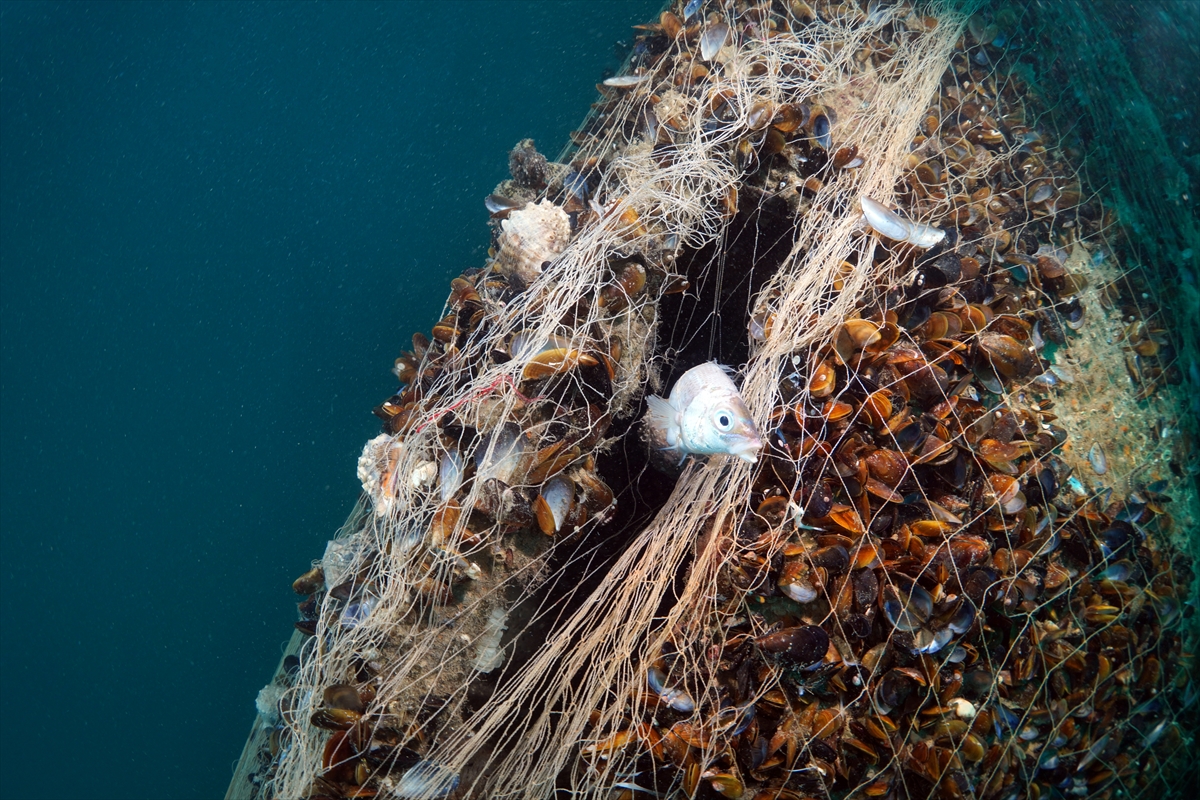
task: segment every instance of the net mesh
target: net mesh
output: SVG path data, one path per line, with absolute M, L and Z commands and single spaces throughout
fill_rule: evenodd
M 377 409 L 385 427 L 359 460 L 365 497 L 313 572 L 297 581 L 306 639 L 286 676 L 261 784 L 269 797 L 1007 797 L 1142 795 L 1184 785 L 1196 691 L 1184 617 L 1192 577 L 1179 532 L 1195 524 L 1196 503 L 1179 353 L 1158 296 L 1128 260 L 1129 237 L 1063 142 L 1071 138 L 1035 78 L 1052 70 L 1034 44 L 1056 19 L 1025 10 L 790 2 L 686 4 L 644 27 L 624 74 L 612 79 L 560 165 L 523 143 L 512 155 L 513 176 L 489 200 L 496 242 L 488 266 L 455 280 L 443 319 L 396 362 L 403 389 Z M 647 388 L 712 357 L 742 365 L 742 394 L 767 443 L 756 465 L 720 457 L 657 465 L 637 423 Z M 863 222 L 862 197 L 899 210 L 886 224 Z

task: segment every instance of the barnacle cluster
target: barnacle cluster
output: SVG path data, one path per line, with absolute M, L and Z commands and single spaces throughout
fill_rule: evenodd
M 1184 720 L 1198 708 L 1188 624 L 1193 576 L 1177 534 L 1196 522 L 1190 431 L 1179 411 L 1180 358 L 1148 275 L 1120 267 L 1120 220 L 1085 183 L 1024 76 L 1012 9 L 966 17 L 949 7 L 786 1 L 685 2 L 641 28 L 625 72 L 611 79 L 564 157 L 550 162 L 525 140 L 510 155 L 512 177 L 487 198 L 494 236 L 489 261 L 454 279 L 443 318 L 395 362 L 401 389 L 374 410 L 384 427 L 359 460 L 364 499 L 319 563 L 293 586 L 303 596 L 293 651 L 267 692 L 248 796 L 329 798 L 549 796 L 754 798 L 1133 797 L 1178 786 L 1193 737 Z M 756 465 L 693 457 L 681 471 L 656 468 L 637 420 L 649 388 L 711 357 L 744 365 L 742 393 L 766 441 Z

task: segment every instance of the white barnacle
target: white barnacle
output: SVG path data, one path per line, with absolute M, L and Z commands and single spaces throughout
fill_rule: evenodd
M 514 275 L 525 283 L 532 283 L 542 273 L 543 265 L 556 259 L 567 247 L 571 235 L 569 218 L 563 209 L 543 199 L 540 203 L 533 203 L 511 213 L 501 224 L 501 231 L 498 237 L 499 249 L 495 259 L 496 268 L 505 275 Z
M 432 485 L 437 476 L 438 471 L 438 467 L 436 463 L 431 461 L 424 461 L 415 466 L 410 474 L 410 481 L 413 488 L 418 489 L 425 489 Z

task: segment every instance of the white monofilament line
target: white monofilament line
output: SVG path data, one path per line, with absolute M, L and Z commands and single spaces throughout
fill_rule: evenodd
M 647 667 L 670 637 L 699 640 L 718 617 L 715 578 L 723 557 L 721 533 L 745 508 L 751 472 L 747 466 L 715 459 L 686 469 L 665 507 L 638 537 L 582 606 L 469 721 L 433 747 L 427 759 L 457 774 L 482 760 L 475 792 L 494 797 L 546 797 L 565 768 L 581 792 L 620 780 L 626 765 L 617 751 L 599 774 L 578 763 L 580 748 L 617 730 L 631 703 L 636 717 Z M 722 74 L 737 100 L 735 118 L 701 134 L 708 112 L 704 104 L 694 105 L 670 166 L 659 167 L 646 148 L 609 139 L 595 147 L 627 148 L 609 166 L 596 193 L 604 215 L 583 232 L 526 292 L 537 305 L 500 309 L 487 337 L 467 343 L 457 364 L 484 364 L 490 348 L 520 331 L 537 345 L 575 332 L 560 329 L 560 320 L 606 280 L 609 258 L 646 247 L 619 221 L 623 208 L 634 209 L 654 237 L 674 236 L 691 248 L 716 238 L 728 222 L 720 203 L 741 178 L 731 160 L 730 147 L 749 132 L 748 108 L 755 102 L 785 103 L 809 100 L 863 78 L 855 73 L 854 54 L 899 13 L 891 9 L 874 12 L 863 21 L 833 20 L 807 26 L 804 41 L 752 40 L 741 43 Z M 839 120 L 839 140 L 857 143 L 866 161 L 862 169 L 842 171 L 819 191 L 808 215 L 797 220 L 792 253 L 769 287 L 776 323 L 749 363 L 743 393 L 756 420 L 765 420 L 778 402 L 777 388 L 792 356 L 826 340 L 880 276 L 872 273 L 871 242 L 858 225 L 856 199 L 863 193 L 888 201 L 923 111 L 931 102 L 965 20 L 946 11 L 933 31 L 915 31 L 882 73 L 871 76 L 867 104 Z M 404 545 L 428 530 L 438 499 L 400 479 L 387 506 L 378 508 L 365 532 L 379 556 L 372 575 L 382 592 L 377 609 L 359 627 L 326 629 L 324 622 L 305 647 L 321 651 L 305 657 L 292 694 L 295 724 L 273 786 L 278 797 L 303 797 L 320 769 L 325 736 L 306 723 L 321 703 L 321 687 L 349 681 L 354 654 L 390 652 L 400 657 L 386 665 L 374 708 L 383 709 L 405 686 L 432 680 L 426 664 L 437 663 L 446 632 L 411 633 L 399 644 L 395 633 L 420 602 L 413 588 L 427 573 L 425 547 Z M 463 388 L 448 392 L 459 376 L 444 371 L 429 396 L 445 388 L 443 410 L 471 396 L 488 400 L 455 407 L 460 417 L 483 430 L 512 415 L 520 400 L 510 388 L 519 382 L 521 364 L 512 362 L 486 368 Z M 441 455 L 433 424 L 395 439 L 396 474 L 404 476 Z M 640 391 L 652 345 L 640 348 L 641 363 L 623 366 L 615 393 L 627 403 Z M 827 308 L 818 306 L 843 262 L 856 251 L 860 266 Z M 664 619 L 655 616 L 688 557 L 694 557 L 687 583 Z M 623 103 L 632 115 L 649 94 L 635 91 Z M 802 61 L 810 69 L 786 71 L 783 66 Z M 478 500 L 479 487 L 473 487 L 463 508 Z M 600 311 L 592 307 L 587 323 L 600 322 Z M 754 75 L 749 65 L 766 64 L 765 73 Z M 463 536 L 465 513 L 456 534 Z

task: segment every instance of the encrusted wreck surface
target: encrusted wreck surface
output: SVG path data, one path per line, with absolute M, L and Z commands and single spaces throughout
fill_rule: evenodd
M 676 5 L 640 32 L 625 74 L 609 81 L 562 163 L 544 159 L 527 139 L 510 154 L 512 176 L 491 195 L 492 258 L 453 281 L 443 318 L 395 362 L 401 389 L 375 410 L 384 426 L 359 463 L 365 496 L 318 570 L 301 579 L 301 632 L 275 680 L 231 797 L 552 797 L 557 789 L 598 797 L 936 797 L 1145 796 L 1185 785 L 1197 694 L 1185 611 L 1194 576 L 1181 533 L 1197 525 L 1194 431 L 1184 411 L 1181 361 L 1152 278 L 1123 264 L 1119 218 L 1083 180 L 1006 44 L 1015 15 L 793 2 Z M 754 466 L 715 456 L 656 468 L 639 423 L 647 392 L 663 394 L 679 374 L 710 359 L 740 367 L 747 408 L 767 441 Z

